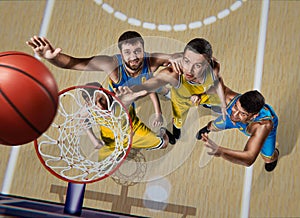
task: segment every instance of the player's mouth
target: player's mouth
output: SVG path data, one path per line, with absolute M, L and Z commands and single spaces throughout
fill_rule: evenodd
M 190 74 L 185 74 L 185 78 L 188 80 L 190 80 L 194 79 L 194 76 Z
M 240 121 L 239 118 L 235 118 L 235 117 L 231 115 L 230 117 L 231 121 L 235 122 L 239 122 Z
M 139 63 L 139 59 L 134 59 L 136 60 L 129 61 L 129 64 L 133 66 L 140 64 Z

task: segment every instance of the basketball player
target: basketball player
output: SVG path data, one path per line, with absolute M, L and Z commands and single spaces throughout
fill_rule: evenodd
M 226 106 L 221 85 L 220 84 L 221 78 L 219 74 L 219 63 L 212 56 L 212 48 L 210 43 L 206 40 L 202 38 L 196 38 L 192 40 L 185 46 L 181 62 L 178 66 L 179 68 L 175 69 L 171 66 L 163 69 L 157 73 L 154 77 L 148 80 L 141 85 L 130 88 L 134 91 L 146 90 L 148 92 L 153 92 L 158 88 L 167 84 L 171 84 L 171 96 L 173 119 L 173 136 L 177 139 L 179 139 L 181 134 L 181 129 L 186 119 L 189 109 L 196 104 L 197 105 L 205 105 L 206 107 L 221 106 L 221 110 L 224 118 L 226 114 Z M 195 100 L 194 96 L 198 96 L 199 100 Z
M 225 120 L 221 117 L 219 117 L 215 120 L 210 122 L 196 134 L 196 138 L 205 142 L 205 146 L 211 149 L 210 155 L 223 158 L 234 163 L 247 166 L 252 165 L 255 161 L 259 153 L 260 153 L 265 163 L 265 167 L 266 171 L 272 171 L 276 167 L 279 154 L 279 150 L 275 148 L 277 127 L 278 125 L 278 118 L 271 106 L 265 103 L 264 97 L 257 91 L 249 91 L 241 95 L 231 90 L 227 87 L 223 86 L 225 98 L 227 105 L 227 111 L 228 115 Z M 219 146 L 207 137 L 210 131 L 218 131 L 236 128 L 249 137 L 243 150 L 235 150 Z
M 158 136 L 154 133 L 145 125 L 140 121 L 135 112 L 132 102 L 138 98 L 147 94 L 146 91 L 142 91 L 133 93 L 128 87 L 119 87 L 114 90 L 117 96 L 128 110 L 132 121 L 133 132 L 132 141 L 132 148 L 141 149 L 154 150 L 159 149 L 163 149 L 167 147 L 169 140 L 164 128 L 162 128 L 161 131 L 160 136 Z M 101 139 L 97 138 L 91 129 L 88 130 L 88 135 L 94 145 L 96 149 L 99 149 L 99 160 L 102 160 L 110 155 L 114 151 L 115 147 L 115 140 L 113 132 L 108 128 L 104 126 L 100 126 Z M 100 92 L 95 92 L 94 103 L 99 109 L 103 110 L 107 110 L 110 103 L 111 103 L 112 99 L 111 95 Z M 86 90 L 90 96 L 94 97 L 95 88 L 86 88 Z M 102 87 L 98 82 L 86 83 L 87 86 L 92 86 L 101 88 Z M 91 104 L 90 99 L 87 94 L 84 92 L 81 94 L 88 104 Z
M 103 55 L 99 55 L 86 58 L 78 58 L 62 53 L 60 48 L 54 48 L 48 40 L 43 37 L 33 36 L 30 40 L 26 42 L 33 50 L 38 55 L 58 67 L 69 69 L 84 71 L 105 71 L 109 76 L 109 89 L 112 90 L 120 86 L 131 86 L 140 84 L 152 77 L 152 73 L 156 71 L 161 66 L 166 66 L 170 64 L 176 69 L 178 68 L 177 59 L 183 55 L 180 53 L 171 54 L 153 53 L 150 54 L 144 51 L 144 41 L 140 34 L 134 31 L 126 31 L 119 37 L 118 46 L 120 53 L 112 56 Z M 149 93 L 154 106 L 156 115 L 152 126 L 161 126 L 163 122 L 162 112 L 159 100 L 156 93 Z M 167 90 L 161 90 L 165 92 Z

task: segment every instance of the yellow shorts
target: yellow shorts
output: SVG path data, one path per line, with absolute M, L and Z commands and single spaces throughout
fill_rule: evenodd
M 174 97 L 173 99 L 173 95 L 170 96 L 172 96 L 171 100 L 173 117 L 173 124 L 176 128 L 181 129 L 187 117 L 188 112 L 191 107 L 196 106 L 196 105 L 191 102 L 190 98 L 184 98 L 178 99 L 178 97 Z M 201 104 L 216 105 L 220 105 L 220 101 L 218 96 L 216 95 L 203 95 L 202 98 L 203 99 L 200 103 L 201 106 Z
M 131 106 L 129 110 L 129 113 L 132 120 L 133 131 L 132 142 L 132 148 L 140 149 L 144 149 L 151 150 L 160 149 L 164 143 L 164 140 L 153 132 L 142 122 L 139 119 L 136 115 L 135 111 L 132 106 Z M 109 128 L 101 126 L 100 128 L 102 140 L 104 141 L 106 145 L 99 149 L 99 160 L 102 160 L 112 154 L 115 149 L 115 141 L 113 132 L 112 132 Z M 128 140 L 127 140 L 123 142 L 123 147 L 127 147 L 128 145 Z

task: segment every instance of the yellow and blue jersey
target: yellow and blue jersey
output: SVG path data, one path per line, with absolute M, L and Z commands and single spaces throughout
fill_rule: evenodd
M 178 85 L 171 88 L 171 97 L 173 117 L 173 123 L 175 127 L 180 128 L 182 127 L 186 119 L 187 114 L 190 108 L 195 105 L 191 102 L 190 97 L 195 94 L 199 95 L 207 91 L 210 87 L 214 85 L 215 77 L 212 70 L 206 70 L 204 77 L 204 81 L 202 84 L 191 82 L 186 80 L 184 75 L 180 75 L 179 78 Z M 199 104 L 207 104 L 216 106 L 220 105 L 220 100 L 217 94 L 209 95 L 205 94 L 201 96 L 204 100 Z
M 154 76 L 150 69 L 150 64 L 149 55 L 148 53 L 144 53 L 144 55 L 143 66 L 140 74 L 135 77 L 130 76 L 127 72 L 120 54 L 114 55 L 117 59 L 118 63 L 118 76 L 119 80 L 116 83 L 109 79 L 109 90 L 113 92 L 113 88 L 117 88 L 120 86 L 126 86 L 130 87 L 136 85 L 140 85 L 144 83 L 144 82 Z
M 266 104 L 264 106 L 260 111 L 257 117 L 256 117 L 249 123 L 236 122 L 235 124 L 231 121 L 230 117 L 229 117 L 232 112 L 232 108 L 235 104 L 241 95 L 237 95 L 231 100 L 227 106 L 227 110 L 228 116 L 226 116 L 226 120 L 224 121 L 222 116 L 218 117 L 217 119 L 212 122 L 213 127 L 220 130 L 231 129 L 236 128 L 234 129 L 238 129 L 246 135 L 250 137 L 250 133 L 248 132 L 248 128 L 252 123 L 259 122 L 263 120 L 271 120 L 273 123 L 273 128 L 271 132 L 269 134 L 261 150 L 261 154 L 266 157 L 271 158 L 275 150 L 276 140 L 277 129 L 278 123 L 278 118 L 274 110 L 270 105 Z

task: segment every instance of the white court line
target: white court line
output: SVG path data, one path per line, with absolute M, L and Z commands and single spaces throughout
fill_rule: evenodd
M 206 26 L 207 25 L 211 24 L 217 21 L 217 18 L 215 16 L 211 16 L 206 18 L 203 20 L 203 22 Z
M 256 90 L 260 90 L 261 88 L 262 76 L 263 68 L 264 52 L 266 37 L 267 26 L 268 20 L 269 0 L 263 0 L 262 5 L 260 24 L 260 27 L 258 43 L 256 61 L 256 66 L 254 82 L 254 89 Z M 243 191 L 242 201 L 241 212 L 241 218 L 248 218 L 249 216 L 250 206 L 251 190 L 253 171 L 253 165 L 245 168 L 244 182 Z
M 219 19 L 222 19 L 228 16 L 231 12 L 235 11 L 241 7 L 243 3 L 247 1 L 248 0 L 237 0 L 231 5 L 229 6 L 230 10 L 228 9 L 224 9 L 219 12 L 217 16 L 212 15 L 212 16 L 203 19 L 203 22 L 201 21 L 195 21 L 191 22 L 188 24 L 180 24 L 168 25 L 160 23 L 156 24 L 148 21 L 141 21 L 140 19 L 134 18 L 132 17 L 128 19 L 128 23 L 131 25 L 137 26 L 141 26 L 141 24 L 143 28 L 153 30 L 157 29 L 159 31 L 165 31 L 169 32 L 173 30 L 176 31 L 184 31 L 188 29 L 186 28 L 193 29 L 200 28 L 202 24 L 208 25 L 216 22 L 218 18 Z M 100 6 L 102 5 L 102 9 L 110 14 L 112 14 L 115 10 L 112 6 L 107 3 L 103 2 L 103 0 L 94 0 L 95 3 Z M 126 21 L 126 17 L 131 17 L 122 12 L 118 11 L 118 15 L 115 14 L 115 17 L 123 21 Z M 117 16 L 120 15 L 121 13 L 121 16 Z
M 1 193 L 4 194 L 8 194 L 10 193 L 10 189 L 12 182 L 15 169 L 18 158 L 19 153 L 20 149 L 20 146 L 15 146 L 11 148 L 10 158 L 9 159 L 6 170 L 4 177 Z
M 127 17 L 126 15 L 118 11 L 114 13 L 114 16 L 119 19 L 123 21 L 126 21 Z
M 10 192 L 11 185 L 13 180 L 14 173 L 17 162 L 20 149 L 21 146 L 13 146 L 11 150 L 10 156 L 6 170 L 4 177 L 1 193 L 4 194 L 9 194 Z M 44 15 L 39 35 L 42 36 L 46 36 L 46 35 L 50 21 L 55 1 L 56 0 L 48 0 L 45 8 Z M 36 58 L 41 59 L 39 57 L 35 55 Z

